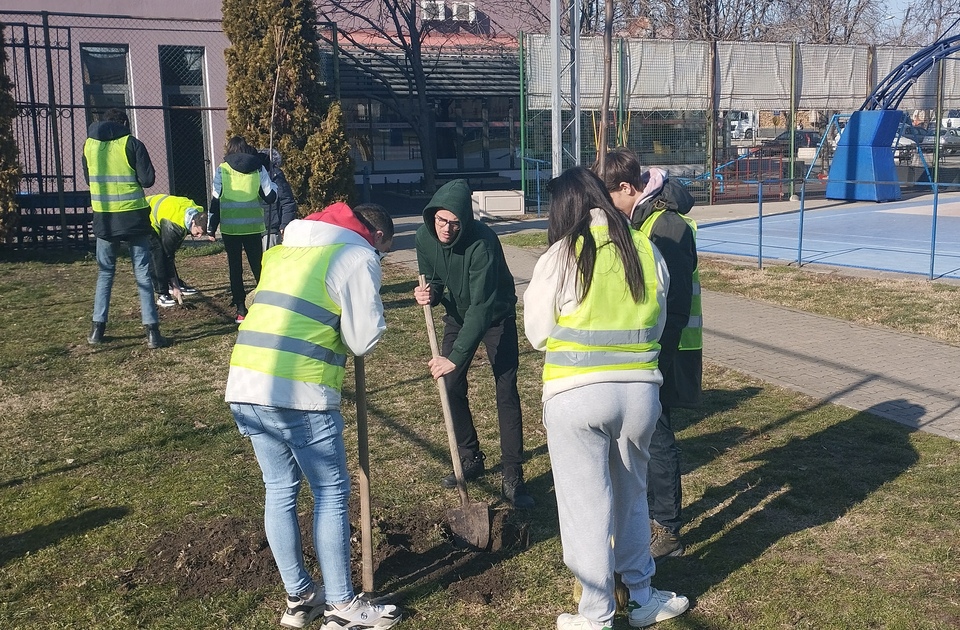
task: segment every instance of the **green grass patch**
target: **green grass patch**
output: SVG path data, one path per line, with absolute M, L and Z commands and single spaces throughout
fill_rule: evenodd
M 97 265 L 83 254 L 7 257 L 0 279 L 0 496 L 0 628 L 277 628 L 282 598 L 281 580 L 262 541 L 262 483 L 250 445 L 239 435 L 222 396 L 235 332 L 229 303 L 226 259 L 223 252 L 180 260 L 181 275 L 202 291 L 183 307 L 161 310 L 162 329 L 175 345 L 147 351 L 130 266 L 119 264 L 105 345 L 86 345 Z M 960 623 L 960 553 L 955 528 L 960 516 L 960 449 L 951 441 L 765 385 L 731 370 L 707 366 L 703 408 L 675 414 L 683 453 L 686 554 L 659 565 L 653 584 L 691 596 L 693 610 L 662 628 L 956 628 Z M 414 272 L 387 264 L 383 295 L 389 332 L 366 362 L 377 569 L 376 592 L 392 592 L 409 613 L 401 629 L 552 628 L 557 614 L 572 611 L 572 577 L 563 565 L 545 432 L 540 422 L 540 355 L 522 341 L 520 379 L 528 460 L 524 470 L 539 507 L 508 518 L 524 535 L 499 551 L 469 554 L 454 549 L 442 535 L 443 512 L 459 503 L 455 494 L 441 489 L 438 480 L 450 470 L 437 389 L 425 368 L 430 352 L 421 310 L 412 299 Z M 481 353 L 474 364 L 471 391 L 477 428 L 492 471 L 470 486 L 471 497 L 499 508 L 498 435 L 490 366 Z M 352 370 L 345 381 L 346 440 L 352 469 L 357 472 Z M 306 520 L 311 506 L 304 496 L 300 515 Z M 616 630 L 628 628 L 621 615 Z

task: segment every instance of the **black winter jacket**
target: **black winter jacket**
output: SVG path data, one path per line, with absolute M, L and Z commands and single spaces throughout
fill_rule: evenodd
M 100 141 L 111 141 L 127 136 L 125 151 L 128 164 L 134 168 L 138 182 L 145 189 L 155 185 L 155 171 L 146 148 L 139 140 L 131 135 L 127 127 L 119 123 L 111 121 L 99 121 L 91 124 L 88 130 L 88 138 Z M 145 208 L 127 212 L 93 212 L 93 232 L 99 238 L 106 240 L 123 240 L 138 236 L 148 236 L 152 231 L 149 205 L 145 204 Z M 90 176 L 85 154 L 82 159 L 83 177 L 89 186 Z
M 298 217 L 298 207 L 290 185 L 283 171 L 276 167 L 271 169 L 268 165 L 267 169 L 277 187 L 277 199 L 272 203 L 266 204 L 264 211 L 267 233 L 278 234 L 293 220 Z
M 663 256 L 670 275 L 670 284 L 667 297 L 667 317 L 665 327 L 660 339 L 661 349 L 658 362 L 665 381 L 660 390 L 660 402 L 665 407 L 694 407 L 700 404 L 702 375 L 702 351 L 678 351 L 681 334 L 689 319 L 693 287 L 693 271 L 697 268 L 698 260 L 694 232 L 681 216 L 688 213 L 695 203 L 693 198 L 682 184 L 668 178 L 658 194 L 634 207 L 631 224 L 638 230 L 656 210 L 667 210 L 657 218 L 650 232 L 650 239 Z

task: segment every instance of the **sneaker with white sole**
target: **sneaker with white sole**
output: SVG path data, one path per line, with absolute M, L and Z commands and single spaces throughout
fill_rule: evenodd
M 381 630 L 392 627 L 401 621 L 401 613 L 397 606 L 386 604 L 373 604 L 365 598 L 364 593 L 359 593 L 342 610 L 328 603 L 324 613 L 324 622 L 320 630 L 343 630 L 347 629 L 368 630 L 372 629 Z
M 182 295 L 187 296 L 194 295 L 198 293 L 198 289 L 192 286 L 188 285 L 181 280 L 180 283 L 180 288 Z
M 647 603 L 641 606 L 632 600 L 627 604 L 628 622 L 633 627 L 646 627 L 665 620 L 679 616 L 689 608 L 689 601 L 687 597 L 668 591 L 662 591 L 651 587 L 651 598 Z
M 612 626 L 594 623 L 579 614 L 562 613 L 557 619 L 557 630 L 612 630 Z
M 286 602 L 286 608 L 281 618 L 280 625 L 286 628 L 299 629 L 303 628 L 317 618 L 322 616 L 325 610 L 324 592 L 318 588 L 309 597 L 295 596 L 288 596 Z
M 161 294 L 157 296 L 156 302 L 157 306 L 164 308 L 169 308 L 175 306 L 177 303 L 175 299 L 168 294 Z

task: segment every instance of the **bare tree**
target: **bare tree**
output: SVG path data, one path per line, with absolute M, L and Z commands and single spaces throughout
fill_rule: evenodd
M 436 189 L 436 134 L 434 105 L 428 96 L 428 77 L 445 54 L 464 50 L 462 32 L 442 16 L 423 16 L 421 12 L 425 3 L 415 0 L 315 0 L 320 19 L 337 24 L 341 56 L 353 64 L 356 70 L 371 78 L 388 96 L 380 101 L 401 120 L 409 124 L 417 138 L 423 165 L 423 184 L 427 191 Z M 482 27 L 474 30 L 470 39 L 477 53 L 516 46 L 516 32 L 505 32 L 492 15 L 524 16 L 530 24 L 549 24 L 549 19 L 538 10 L 538 3 L 509 0 L 486 2 L 490 15 L 486 16 Z
M 597 157 L 599 168 L 599 172 L 602 176 L 605 170 L 605 159 L 608 147 L 607 135 L 612 81 L 612 43 L 614 8 L 614 0 L 605 0 L 605 7 L 603 49 L 603 81 L 601 107 L 602 105 L 600 129 L 597 150 Z
M 902 23 L 899 27 L 895 37 L 890 38 L 903 45 L 915 45 L 923 46 L 931 44 L 942 36 L 953 36 L 960 35 L 960 5 L 951 0 L 916 0 L 906 7 Z

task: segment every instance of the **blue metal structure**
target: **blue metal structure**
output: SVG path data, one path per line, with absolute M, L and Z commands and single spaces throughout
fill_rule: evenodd
M 898 132 L 898 125 L 905 115 L 897 109 L 902 100 L 921 75 L 929 71 L 939 61 L 960 51 L 960 35 L 945 36 L 958 22 L 954 22 L 940 39 L 908 58 L 887 75 L 867 98 L 858 111 L 852 114 L 845 133 L 841 135 L 829 172 L 826 197 L 831 199 L 884 201 L 899 200 L 901 196 L 891 144 Z

